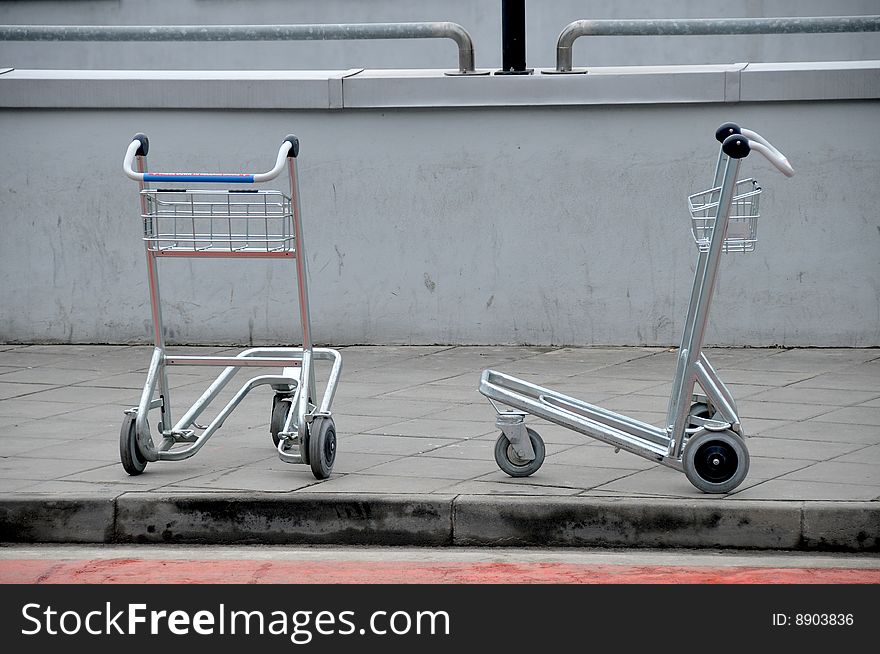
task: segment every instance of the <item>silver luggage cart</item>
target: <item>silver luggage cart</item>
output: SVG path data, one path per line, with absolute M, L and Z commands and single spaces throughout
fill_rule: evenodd
M 269 431 L 281 461 L 308 464 L 316 478 L 325 479 L 331 474 L 336 454 L 336 429 L 330 409 L 341 369 L 342 358 L 336 350 L 312 346 L 305 257 L 296 163 L 300 142 L 291 134 L 282 141 L 273 169 L 264 173 L 219 174 L 147 172 L 148 138 L 138 133 L 128 146 L 123 165 L 124 173 L 139 184 L 139 207 L 142 220 L 155 347 L 138 407 L 126 410 L 120 436 L 120 459 L 127 474 L 140 475 L 149 462 L 185 460 L 198 452 L 252 389 L 266 384 L 274 390 Z M 158 259 L 164 257 L 213 258 L 284 258 L 294 260 L 302 331 L 302 347 L 255 347 L 233 356 L 170 355 L 166 352 L 158 278 Z M 169 366 L 218 366 L 224 369 L 197 400 L 175 423 L 172 417 L 168 370 Z M 196 421 L 242 367 L 278 368 L 278 373 L 249 378 L 207 426 Z M 314 361 L 331 361 L 327 385 L 318 403 Z M 251 185 L 275 179 L 286 167 L 289 179 L 289 192 L 256 188 Z M 156 428 L 158 446 L 151 436 L 148 413 L 158 409 Z M 209 184 L 244 185 L 234 190 L 202 187 Z M 151 182 L 169 186 L 151 188 Z
M 688 197 L 693 236 L 699 253 L 664 429 L 499 372 L 484 370 L 479 389 L 497 410 L 496 426 L 502 431 L 493 450 L 500 469 L 514 477 L 525 477 L 537 471 L 544 461 L 545 445 L 536 431 L 525 426 L 524 419 L 529 413 L 645 458 L 680 471 L 698 489 L 707 493 L 728 493 L 747 477 L 749 457 L 735 400 L 701 349 L 722 253 L 754 251 L 761 189 L 754 179 L 736 180 L 742 159 L 752 150 L 759 152 L 787 177 L 795 173 L 786 158 L 759 134 L 727 122 L 716 130 L 716 137 L 721 143 L 712 188 Z M 703 393 L 693 392 L 698 384 Z

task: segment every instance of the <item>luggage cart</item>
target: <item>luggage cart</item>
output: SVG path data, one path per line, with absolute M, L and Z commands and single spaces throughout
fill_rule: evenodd
M 497 413 L 496 425 L 501 431 L 494 448 L 495 461 L 504 472 L 514 477 L 525 477 L 537 471 L 544 461 L 545 446 L 537 431 L 525 426 L 525 416 L 531 414 L 592 437 L 621 449 L 680 471 L 698 489 L 707 493 L 728 493 L 747 477 L 749 457 L 735 400 L 701 349 L 722 252 L 753 252 L 756 243 L 760 187 L 753 179 L 736 180 L 742 159 L 755 149 L 788 177 L 795 173 L 786 158 L 759 134 L 727 122 L 716 130 L 716 137 L 721 143 L 712 188 L 688 197 L 692 221 L 692 232 L 699 254 L 664 429 L 493 370 L 484 370 L 478 390 L 490 400 Z M 697 384 L 703 392 L 694 393 Z
M 120 435 L 120 459 L 127 474 L 141 475 L 149 462 L 185 460 L 198 452 L 252 389 L 266 384 L 274 390 L 269 431 L 282 462 L 309 464 L 315 477 L 323 480 L 331 475 L 336 453 L 336 429 L 330 409 L 341 368 L 341 356 L 335 349 L 312 347 L 305 257 L 296 162 L 300 144 L 295 136 L 289 134 L 280 145 L 274 167 L 269 172 L 250 174 L 152 173 L 147 171 L 148 138 L 137 133 L 128 146 L 123 165 L 125 175 L 138 182 L 155 346 L 139 405 L 126 411 Z M 222 258 L 288 258 L 295 262 L 303 347 L 255 347 L 233 356 L 167 355 L 164 339 L 158 277 L 159 257 Z M 168 366 L 220 366 L 225 368 L 177 422 L 172 420 Z M 242 366 L 281 368 L 277 374 L 256 376 L 248 380 L 207 426 L 196 421 Z M 250 185 L 275 179 L 287 167 L 290 192 L 248 187 L 236 190 L 195 188 L 181 184 L 233 184 Z M 329 376 L 321 401 L 317 403 L 314 361 L 331 361 Z M 151 436 L 147 413 L 159 409 L 156 431 L 161 440 L 157 446 Z M 161 188 L 149 188 L 150 182 L 173 185 Z

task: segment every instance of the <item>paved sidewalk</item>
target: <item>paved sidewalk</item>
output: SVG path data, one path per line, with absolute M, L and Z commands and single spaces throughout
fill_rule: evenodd
M 529 513 L 546 506 L 592 506 L 607 500 L 635 507 L 664 506 L 754 506 L 754 502 L 794 502 L 800 507 L 847 503 L 871 514 L 860 538 L 870 550 L 880 539 L 875 502 L 880 501 L 880 349 L 714 349 L 706 352 L 738 401 L 751 457 L 749 476 L 736 491 L 726 496 L 706 495 L 695 489 L 682 474 L 539 419 L 528 419 L 548 444 L 544 467 L 527 479 L 512 479 L 498 469 L 492 454 L 497 433 L 492 406 L 477 392 L 480 372 L 487 367 L 509 373 L 657 425 L 663 424 L 676 351 L 664 348 L 425 347 L 342 347 L 343 368 L 333 411 L 339 437 L 337 460 L 330 480 L 317 481 L 307 466 L 289 465 L 276 458 L 268 431 L 272 392 L 259 387 L 236 410 L 200 452 L 186 461 L 150 463 L 144 475 L 129 477 L 119 464 L 118 435 L 124 409 L 137 404 L 152 348 L 141 346 L 84 346 L 0 345 L 0 495 L 4 500 L 89 498 L 176 498 L 206 493 L 237 498 L 276 493 L 302 501 L 383 496 L 421 500 L 453 498 L 506 498 Z M 172 406 L 178 416 L 202 393 L 218 371 L 201 367 L 171 368 Z M 237 353 L 240 348 L 168 348 L 173 353 Z M 234 382 L 216 406 L 237 389 Z

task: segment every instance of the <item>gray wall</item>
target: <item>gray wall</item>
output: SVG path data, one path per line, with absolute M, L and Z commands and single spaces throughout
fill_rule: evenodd
M 150 168 L 223 171 L 267 169 L 285 133 L 301 137 L 300 174 L 315 340 L 329 344 L 374 343 L 678 344 L 696 257 L 684 200 L 709 183 L 717 151 L 714 128 L 729 119 L 758 130 L 789 155 L 798 175 L 786 180 L 755 153 L 745 161 L 743 173 L 756 176 L 765 187 L 756 253 L 725 256 L 707 340 L 722 345 L 872 346 L 880 344 L 880 223 L 878 205 L 880 62 L 868 62 L 863 69 L 794 70 L 755 67 L 736 74 L 722 68 L 521 78 L 367 75 L 332 81 L 179 80 L 179 87 L 122 73 L 118 79 L 50 79 L 23 71 L 0 73 L 0 276 L 0 341 L 148 342 L 149 307 L 134 183 L 123 176 L 120 164 L 131 135 L 140 130 L 151 136 Z M 287 343 L 298 339 L 292 264 L 288 262 L 162 260 L 161 271 L 168 335 L 172 342 Z M 675 92 L 674 103 L 659 94 Z
M 494 69 L 501 65 L 500 0 L 247 0 L 61 0 L 0 2 L 0 24 L 260 24 L 425 21 L 456 21 L 474 37 L 477 67 Z M 21 68 L 210 69 L 242 69 L 437 68 L 454 68 L 457 62 L 455 47 L 451 41 L 262 43 L 99 43 L 0 43 L 0 66 Z M 586 66 L 880 59 L 880 38 L 875 34 L 828 34 L 816 35 L 697 37 L 607 37 L 579 40 L 574 48 L 574 65 Z M 535 68 L 555 67 L 555 43 L 562 28 L 573 20 L 608 18 L 692 18 L 851 15 L 878 14 L 878 0 L 670 0 L 620 0 L 613 2 L 593 0 L 528 0 L 527 5 L 527 62 Z

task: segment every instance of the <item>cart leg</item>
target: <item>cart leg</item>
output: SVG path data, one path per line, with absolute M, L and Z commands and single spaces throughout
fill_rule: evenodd
M 145 251 L 147 268 L 154 342 L 155 347 L 164 359 L 165 350 L 164 335 L 158 277 L 158 263 L 156 257 L 145 241 Z M 158 377 L 159 394 L 162 401 L 160 410 L 162 418 L 159 424 L 159 432 L 163 434 L 171 431 L 173 425 L 170 406 L 167 375 L 163 359 L 159 364 Z M 136 159 L 136 164 L 138 172 L 146 172 L 146 156 L 139 155 Z M 144 194 L 139 194 L 142 216 L 149 215 Z M 139 184 L 139 188 L 142 192 L 147 186 L 142 180 Z M 145 412 L 142 419 L 146 419 Z
M 688 323 L 684 328 L 684 336 L 679 354 L 679 370 L 682 374 L 673 386 L 667 417 L 667 428 L 670 440 L 669 457 L 678 460 L 682 454 L 691 398 L 698 374 L 697 367 L 702 347 L 728 223 L 736 179 L 741 160 L 731 158 L 726 161 L 718 204 L 715 226 L 705 262 L 696 272 L 688 312 Z

